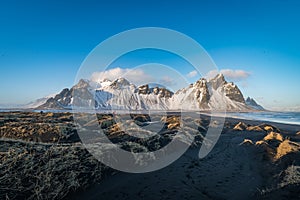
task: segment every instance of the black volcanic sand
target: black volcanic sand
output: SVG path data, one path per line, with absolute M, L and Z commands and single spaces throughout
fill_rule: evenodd
M 154 151 L 169 143 L 180 129 L 183 121 L 195 135 L 195 139 L 192 145 L 182 157 L 167 167 L 157 171 L 143 174 L 133 174 L 118 172 L 99 163 L 81 144 L 73 120 L 73 115 L 69 113 L 9 112 L 0 114 L 0 199 L 145 199 L 266 199 L 300 199 L 300 133 L 300 126 L 275 123 L 233 119 L 226 119 L 222 134 L 213 150 L 203 159 L 198 159 L 198 153 L 210 121 L 209 117 L 201 115 L 201 120 L 195 112 L 185 116 L 182 120 L 178 113 L 168 113 L 167 118 L 160 115 L 150 117 L 146 115 L 133 114 L 123 117 L 128 120 L 118 120 L 116 116 L 105 114 L 98 114 L 95 122 L 87 119 L 86 126 L 100 125 L 104 132 L 112 142 L 120 144 L 125 150 L 137 152 Z M 144 139 L 128 136 L 124 131 L 124 124 L 129 129 L 135 131 L 135 124 L 142 128 L 153 122 L 162 122 L 162 130 L 155 136 Z M 86 116 L 82 114 L 83 122 Z M 217 119 L 213 124 L 219 124 Z

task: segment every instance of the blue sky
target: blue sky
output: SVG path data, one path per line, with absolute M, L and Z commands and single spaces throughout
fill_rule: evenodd
M 250 95 L 269 109 L 292 109 L 297 107 L 300 111 L 300 81 L 299 77 L 300 71 L 300 25 L 300 1 L 295 0 L 245 1 L 211 1 L 207 0 L 199 1 L 160 1 L 156 0 L 134 1 L 31 1 L 11 1 L 1 1 L 0 6 L 0 77 L 1 93 L 0 104 L 13 103 L 25 103 L 40 97 L 59 91 L 63 88 L 72 86 L 77 72 L 83 60 L 94 47 L 110 36 L 129 29 L 149 26 L 170 28 L 181 32 L 193 38 L 205 48 L 220 69 L 242 70 L 250 74 L 246 78 L 235 80 L 246 96 Z M 189 71 L 178 64 L 175 68 L 185 74 Z

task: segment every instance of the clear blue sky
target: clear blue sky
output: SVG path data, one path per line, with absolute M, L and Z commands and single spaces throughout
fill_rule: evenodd
M 70 1 L 12 1 L 0 1 L 0 90 L 1 94 L 0 104 L 11 103 L 24 103 L 49 94 L 57 92 L 63 88 L 72 86 L 78 69 L 86 56 L 100 42 L 113 35 L 128 29 L 151 26 L 170 28 L 186 34 L 198 41 L 208 52 L 220 69 L 243 70 L 250 73 L 249 78 L 237 82 L 246 96 L 250 95 L 269 108 L 275 108 L 300 107 L 300 50 L 300 1 L 293 0 L 247 1 L 215 1 L 211 0 L 187 1 L 163 1 L 159 0 L 129 1 Z

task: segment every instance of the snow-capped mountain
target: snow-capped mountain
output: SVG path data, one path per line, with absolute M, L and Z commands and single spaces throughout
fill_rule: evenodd
M 257 103 L 253 98 L 247 97 L 246 102 L 245 100 L 246 105 L 254 109 L 259 110 L 265 110 L 262 106 Z
M 113 81 L 107 80 L 103 80 L 97 83 L 86 80 L 82 80 L 70 89 L 65 89 L 54 97 L 50 98 L 42 105 L 36 109 L 69 109 L 73 106 L 78 107 L 85 107 L 93 105 L 97 109 L 101 110 L 114 109 L 118 110 L 122 109 L 131 110 L 142 110 L 146 109 L 159 110 L 210 110 L 208 109 L 235 111 L 241 111 L 257 109 L 256 107 L 248 106 L 245 101 L 243 95 L 237 86 L 231 82 L 227 82 L 222 74 L 220 74 L 213 78 L 214 79 L 207 80 L 203 78 L 185 88 L 181 89 L 174 93 L 166 88 L 160 87 L 151 87 L 148 85 L 137 86 L 122 77 Z
M 46 103 L 46 102 L 49 98 L 53 98 L 56 94 L 50 94 L 52 95 L 48 95 L 44 97 L 38 99 L 27 104 L 20 106 L 23 108 L 29 109 L 30 108 L 35 108 L 40 106 Z
M 5 109 L 34 109 L 46 103 L 46 101 L 50 98 L 55 96 L 57 94 L 50 94 L 52 95 L 48 95 L 44 97 L 38 99 L 34 101 L 30 102 L 26 104 L 0 104 L 0 108 Z

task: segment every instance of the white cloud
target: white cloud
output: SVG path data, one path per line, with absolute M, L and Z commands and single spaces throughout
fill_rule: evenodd
M 114 80 L 121 77 L 124 78 L 126 78 L 128 81 L 137 85 L 144 84 L 149 82 L 153 82 L 154 78 L 149 75 L 145 73 L 142 69 L 130 69 L 126 68 L 124 69 L 117 67 L 119 68 L 115 68 L 100 72 L 94 72 L 91 77 L 91 80 L 97 82 L 98 82 L 104 79 Z
M 166 76 L 162 77 L 159 81 L 159 83 L 163 85 L 164 86 L 172 86 L 176 85 L 175 80 L 168 76 Z
M 217 70 L 213 70 L 209 72 L 206 76 L 206 78 L 212 78 L 216 76 L 217 74 L 222 73 L 226 78 L 231 80 L 234 81 L 239 81 L 247 79 L 250 75 L 250 73 L 243 70 L 237 70 L 227 69 L 223 69 L 219 71 Z
M 195 70 L 192 71 L 187 74 L 187 77 L 192 78 L 196 76 L 197 76 L 198 72 Z

